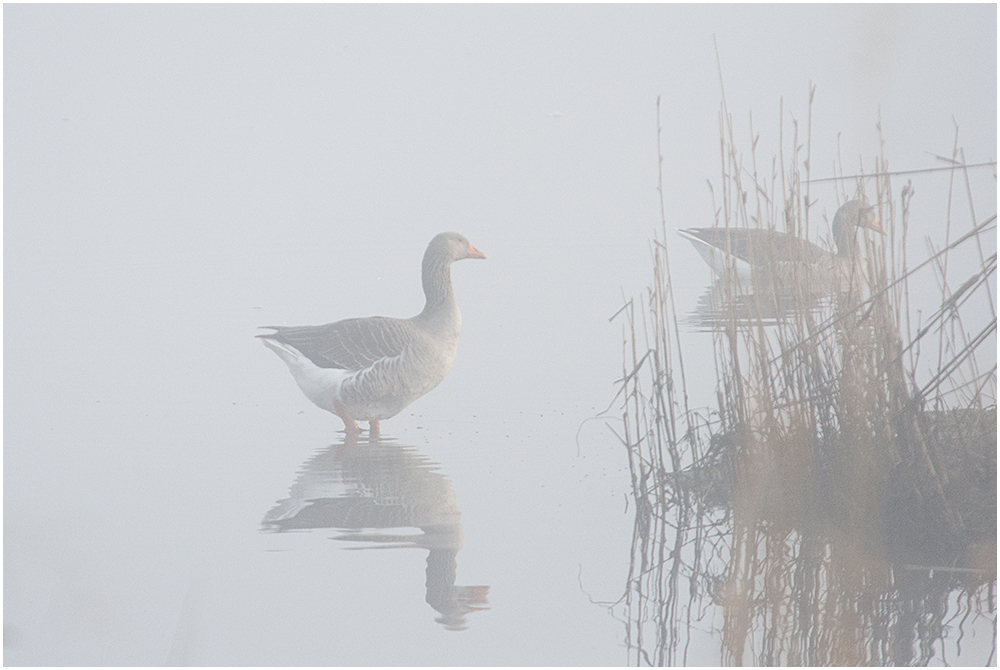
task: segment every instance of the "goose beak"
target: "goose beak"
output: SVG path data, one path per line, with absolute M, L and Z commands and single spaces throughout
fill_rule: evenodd
M 877 216 L 875 212 L 875 207 L 866 205 L 862 203 L 860 210 L 858 214 L 859 217 L 857 227 L 873 230 L 882 235 L 886 235 L 886 231 L 881 227 Z
M 467 258 L 486 259 L 486 255 L 473 246 L 470 241 L 468 247 L 466 259 Z
M 869 225 L 865 226 L 866 227 L 877 232 L 882 235 L 886 235 L 886 232 L 880 225 L 877 217 L 873 217 Z

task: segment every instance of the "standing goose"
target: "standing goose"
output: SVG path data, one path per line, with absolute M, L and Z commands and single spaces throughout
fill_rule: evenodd
M 344 421 L 346 433 L 355 437 L 360 431 L 356 421 L 368 420 L 372 437 L 379 434 L 379 421 L 396 415 L 412 402 L 437 386 L 448 373 L 455 358 L 461 320 L 451 281 L 450 266 L 455 261 L 468 258 L 486 259 L 485 255 L 459 233 L 447 232 L 436 235 L 428 245 L 422 261 L 422 281 L 426 302 L 422 313 L 406 320 L 384 317 L 352 318 L 323 325 L 293 327 L 265 326 L 275 332 L 258 335 L 264 343 L 284 360 L 303 393 L 317 406 L 338 415 Z
M 788 234 L 762 229 L 691 228 L 678 230 L 679 235 L 689 240 L 718 277 L 725 278 L 727 272 L 734 272 L 738 281 L 749 285 L 755 272 L 769 282 L 781 282 L 797 276 L 797 270 L 809 270 L 803 275 L 814 279 L 825 288 L 836 286 L 840 280 L 857 274 L 855 263 L 859 256 L 856 232 L 860 227 L 886 234 L 879 224 L 873 208 L 861 200 L 851 200 L 842 205 L 835 213 L 831 229 L 838 253 L 833 254 L 808 241 Z

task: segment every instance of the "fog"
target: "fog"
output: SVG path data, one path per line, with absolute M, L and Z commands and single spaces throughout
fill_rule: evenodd
M 958 141 L 969 164 L 996 160 L 996 5 L 772 6 L 4 5 L 4 663 L 8 665 L 620 665 L 627 661 L 622 623 L 603 605 L 621 598 L 629 565 L 631 491 L 626 453 L 599 415 L 612 403 L 622 368 L 622 326 L 608 319 L 651 280 L 649 240 L 661 226 L 657 142 L 659 97 L 666 228 L 709 226 L 715 221 L 710 184 L 720 174 L 720 74 L 736 130 L 749 148 L 751 118 L 764 164 L 810 123 L 813 177 L 831 177 L 839 154 L 846 172 L 871 168 L 882 151 L 895 171 L 939 167 Z M 352 527 L 334 517 L 307 531 L 265 532 L 264 515 L 312 486 L 350 487 L 345 472 L 383 471 L 372 452 L 337 461 L 342 423 L 304 398 L 280 360 L 253 338 L 258 326 L 319 324 L 359 315 L 411 316 L 421 310 L 420 258 L 431 236 L 447 229 L 464 233 L 488 260 L 457 262 L 452 273 L 464 321 L 457 360 L 445 382 L 382 426 L 391 461 L 420 485 L 394 494 L 404 507 L 436 500 L 435 513 L 447 516 L 456 585 L 489 586 L 488 606 L 469 611 L 460 632 L 442 624 L 431 591 L 428 539 L 341 540 Z M 914 184 L 911 219 L 914 254 L 925 253 L 924 236 L 943 245 L 950 173 L 903 176 Z M 679 311 L 692 310 L 712 273 L 679 237 L 670 252 Z M 715 385 L 710 348 L 691 337 L 693 406 L 711 404 Z M 995 166 L 970 171 L 972 200 L 979 221 L 997 212 Z M 690 661 L 716 664 L 718 651 L 708 630 Z M 834 188 L 816 185 L 817 213 L 833 218 Z M 970 225 L 964 185 L 952 206 L 955 225 Z M 968 647 L 990 648 L 988 627 Z M 425 523 L 408 518 L 409 536 Z

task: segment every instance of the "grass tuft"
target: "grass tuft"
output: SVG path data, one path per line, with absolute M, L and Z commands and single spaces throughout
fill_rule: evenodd
M 950 625 L 964 626 L 979 617 L 995 617 L 996 541 L 996 253 L 990 254 L 997 215 L 976 221 L 958 132 L 949 168 L 953 192 L 965 183 L 973 225 L 966 231 L 953 230 L 950 214 L 943 226 L 944 241 L 912 268 L 906 252 L 913 184 L 896 189 L 884 154 L 877 157 L 871 171 L 835 168 L 838 203 L 859 197 L 874 206 L 886 236 L 859 235 L 863 261 L 855 272 L 819 293 L 813 267 L 795 265 L 782 283 L 756 269 L 748 284 L 726 275 L 716 283 L 691 320 L 683 321 L 675 306 L 669 259 L 676 236 L 668 234 L 661 186 L 662 227 L 651 245 L 653 281 L 641 299 L 628 299 L 614 318 L 623 323 L 623 369 L 618 383 L 623 423 L 617 434 L 628 456 L 636 511 L 628 583 L 620 602 L 631 662 L 647 665 L 687 664 L 692 640 L 708 633 L 721 642 L 721 662 L 773 664 L 924 664 L 942 647 Z M 809 121 L 803 138 L 795 121 L 767 173 L 759 168 L 756 134 L 747 156 L 739 151 L 724 95 L 719 118 L 721 179 L 714 189 L 716 226 L 727 229 L 764 228 L 807 238 L 822 229 L 810 178 L 811 112 L 814 87 L 810 87 Z M 717 402 L 713 408 L 690 408 L 682 349 L 682 323 L 713 334 Z M 924 322 L 911 305 L 910 285 L 934 276 L 940 289 L 937 310 Z M 979 259 L 953 289 L 949 263 L 956 254 Z

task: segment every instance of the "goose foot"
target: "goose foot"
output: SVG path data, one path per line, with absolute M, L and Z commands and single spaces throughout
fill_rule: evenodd
M 334 399 L 332 404 L 337 414 L 343 421 L 345 425 L 345 432 L 348 437 L 356 438 L 360 434 L 361 430 L 357 423 L 350 415 L 342 403 L 335 399 Z

